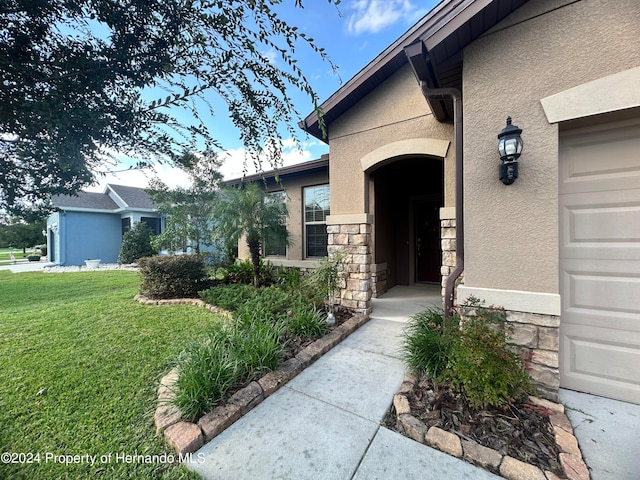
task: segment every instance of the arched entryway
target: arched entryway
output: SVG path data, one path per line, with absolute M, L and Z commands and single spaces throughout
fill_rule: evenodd
M 418 283 L 440 283 L 442 258 L 439 211 L 444 205 L 444 174 L 442 158 L 422 155 L 391 158 L 377 164 L 368 172 L 370 185 L 369 206 L 374 219 L 373 234 L 373 262 L 377 277 L 384 279 L 384 287 L 378 290 L 378 294 L 396 285 L 412 285 Z

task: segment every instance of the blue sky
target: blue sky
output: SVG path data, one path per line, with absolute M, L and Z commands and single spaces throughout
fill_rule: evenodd
M 343 0 L 338 7 L 325 0 L 304 0 L 302 9 L 293 7 L 293 0 L 285 0 L 281 6 L 282 17 L 289 23 L 313 38 L 318 46 L 323 47 L 332 61 L 338 68 L 338 76 L 332 72 L 330 65 L 309 49 L 301 48 L 296 51 L 298 62 L 321 101 L 325 100 L 435 6 L 439 0 Z M 222 169 L 226 179 L 242 176 L 244 150 L 238 138 L 238 134 L 227 117 L 222 113 L 211 119 L 211 127 L 226 150 L 226 159 Z M 100 184 L 90 190 L 101 190 L 106 182 L 145 187 L 148 179 L 156 173 L 169 185 L 186 185 L 187 179 L 181 172 L 165 166 L 156 168 L 156 172 L 148 171 L 131 171 L 109 175 L 100 180 Z M 303 152 L 299 151 L 292 142 L 285 139 L 284 164 L 288 165 L 317 158 L 324 153 L 328 153 L 328 146 L 312 137 L 307 139 L 301 130 L 300 137 L 303 142 Z M 303 95 L 292 91 L 293 100 L 300 115 L 304 117 L 313 111 L 312 103 Z M 223 106 L 212 97 L 213 105 Z

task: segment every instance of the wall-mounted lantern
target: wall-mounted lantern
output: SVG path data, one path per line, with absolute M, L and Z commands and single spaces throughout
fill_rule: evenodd
M 506 125 L 498 135 L 499 142 L 498 147 L 500 158 L 502 163 L 499 166 L 499 178 L 505 185 L 509 185 L 513 183 L 518 176 L 518 159 L 521 154 L 523 147 L 523 142 L 520 135 L 523 130 L 512 124 L 512 118 L 507 116 Z

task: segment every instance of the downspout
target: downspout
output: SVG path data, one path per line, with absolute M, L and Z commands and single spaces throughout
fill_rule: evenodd
M 463 196 L 463 113 L 461 92 L 454 88 L 429 88 L 426 81 L 420 79 L 420 85 L 423 95 L 429 100 L 439 100 L 452 98 L 454 107 L 454 137 L 455 159 L 455 193 L 456 203 L 455 207 L 456 217 L 456 266 L 447 278 L 445 285 L 444 312 L 445 318 L 450 316 L 453 312 L 453 302 L 455 283 L 464 270 L 464 219 Z
M 455 176 L 456 248 L 456 264 L 454 269 L 449 275 L 445 283 L 444 314 L 448 318 L 453 312 L 453 302 L 455 283 L 464 270 L 464 220 L 463 197 L 463 119 L 462 96 L 460 90 L 453 88 L 430 88 L 429 84 L 435 85 L 433 72 L 429 63 L 428 54 L 422 41 L 418 41 L 403 48 L 419 84 L 422 92 L 429 102 L 434 101 L 452 99 L 454 108 L 454 119 Z M 445 114 L 443 109 L 431 107 L 436 119 L 440 121 L 445 121 Z

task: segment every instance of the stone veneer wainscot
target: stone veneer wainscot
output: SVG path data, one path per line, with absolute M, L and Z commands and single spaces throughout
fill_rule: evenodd
M 371 281 L 371 265 L 372 261 L 371 246 L 371 225 L 367 223 L 337 224 L 327 225 L 328 241 L 328 255 L 338 251 L 344 251 L 348 254 L 340 276 L 341 297 L 340 301 L 341 305 L 360 313 L 370 314 L 372 310 L 371 303 L 372 294 Z

